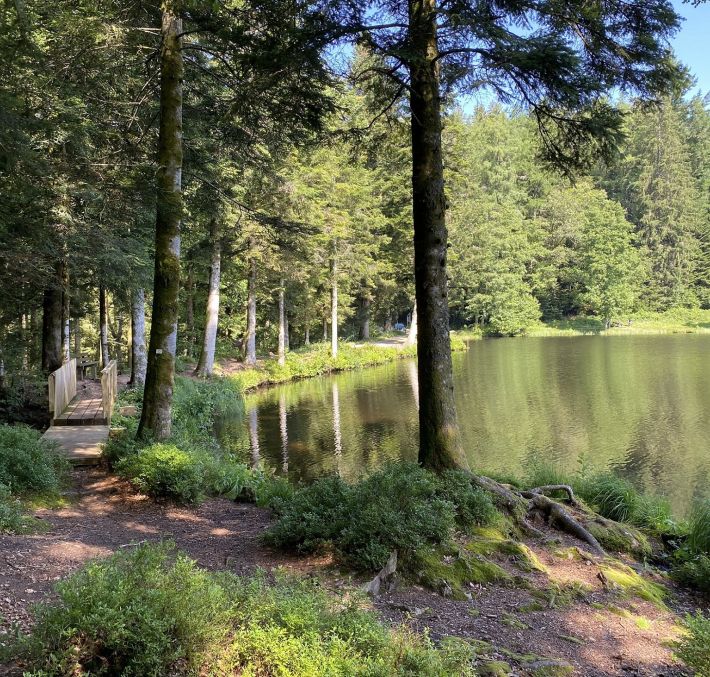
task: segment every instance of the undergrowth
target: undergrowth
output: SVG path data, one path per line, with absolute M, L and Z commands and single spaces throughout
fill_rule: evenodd
M 22 657 L 34 671 L 28 675 L 109 674 L 144 675 L 189 674 L 294 675 L 332 676 L 367 675 L 371 677 L 472 675 L 473 650 L 464 641 L 448 640 L 436 649 L 427 637 L 402 629 L 392 630 L 381 624 L 358 597 L 335 599 L 311 580 L 292 580 L 278 575 L 272 583 L 263 573 L 246 579 L 227 573 L 209 573 L 166 545 L 140 545 L 89 565 L 57 586 L 57 602 L 40 606 L 32 632 L 6 651 Z
M 38 502 L 50 502 L 56 500 L 64 483 L 68 465 L 52 443 L 42 440 L 39 432 L 23 425 L 0 425 L 0 532 L 19 533 L 28 533 L 42 528 L 41 522 L 25 514 L 25 503 Z
M 439 476 L 422 469 L 414 463 L 396 463 L 385 466 L 357 484 L 349 485 L 337 477 L 323 478 L 297 490 L 291 496 L 272 503 L 279 518 L 266 534 L 267 541 L 273 545 L 302 552 L 310 552 L 326 547 L 334 549 L 341 558 L 358 569 L 375 570 L 382 568 L 393 550 L 397 550 L 401 559 L 405 561 L 426 546 L 449 542 L 455 528 L 466 529 L 492 523 L 500 517 L 487 494 L 471 486 L 464 473 L 450 471 Z
M 695 615 L 687 615 L 684 622 L 686 634 L 676 645 L 676 653 L 690 668 L 694 670 L 697 677 L 710 677 L 710 615 L 706 616 L 699 609 Z

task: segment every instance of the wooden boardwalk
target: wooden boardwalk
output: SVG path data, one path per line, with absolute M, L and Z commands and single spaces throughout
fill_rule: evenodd
M 71 463 L 77 465 L 96 464 L 100 462 L 102 453 L 102 446 L 109 436 L 110 423 L 117 391 L 117 366 L 114 359 L 103 371 L 101 377 L 102 397 L 82 399 L 76 396 L 76 378 L 77 360 L 72 359 L 50 375 L 49 382 L 49 403 L 51 415 L 51 426 L 42 437 L 57 444 L 61 453 L 66 456 Z
M 60 425 L 51 427 L 44 433 L 43 439 L 58 443 L 60 452 L 74 465 L 94 465 L 100 463 L 103 443 L 109 438 L 109 425 Z
M 102 399 L 98 398 L 92 399 L 79 399 L 75 397 L 64 411 L 53 419 L 53 426 L 95 426 L 93 425 L 105 426 L 108 422 L 103 409 Z

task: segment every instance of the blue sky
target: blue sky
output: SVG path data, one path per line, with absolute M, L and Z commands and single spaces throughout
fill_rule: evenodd
M 689 67 L 693 74 L 698 80 L 696 90 L 699 88 L 704 94 L 710 91 L 710 3 L 705 3 L 695 7 L 688 3 L 684 3 L 680 0 L 673 0 L 673 4 L 677 12 L 685 18 L 680 30 L 673 42 L 673 46 L 680 60 Z

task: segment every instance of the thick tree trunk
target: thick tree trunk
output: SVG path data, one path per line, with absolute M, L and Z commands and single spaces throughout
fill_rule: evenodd
M 108 342 L 108 327 L 107 310 L 106 291 L 104 287 L 100 285 L 99 292 L 99 323 L 100 345 L 101 362 L 102 368 L 106 368 L 110 360 Z
M 133 290 L 131 305 L 131 326 L 132 330 L 131 343 L 131 372 L 130 385 L 137 387 L 141 387 L 145 384 L 147 365 L 147 355 L 145 337 L 145 294 L 143 288 L 138 288 Z
M 248 286 L 247 311 L 247 330 L 245 351 L 245 362 L 248 366 L 256 364 L 256 267 L 256 261 L 253 257 L 249 263 Z
M 333 358 L 337 358 L 338 350 L 338 269 L 336 256 L 334 255 L 331 261 L 332 288 L 331 293 L 331 354 Z
M 367 290 L 364 289 L 360 300 L 360 319 L 359 338 L 362 340 L 369 340 L 370 336 L 370 308 L 371 302 Z
M 285 364 L 286 342 L 285 316 L 284 301 L 285 294 L 284 289 L 285 281 L 282 277 L 280 284 L 278 295 L 278 364 L 282 366 Z
M 416 300 L 415 302 L 411 318 L 411 321 L 407 337 L 405 342 L 407 346 L 411 346 L 416 344 L 417 340 L 418 331 L 417 326 L 418 324 Z
M 42 335 L 42 368 L 45 373 L 50 373 L 62 366 L 62 286 L 64 275 L 63 271 L 64 263 L 60 261 L 55 268 L 56 273 L 49 287 L 45 288 L 43 302 Z
M 418 371 L 420 395 L 420 439 L 419 460 L 422 465 L 434 470 L 469 467 L 461 445 L 455 407 L 450 346 L 447 277 L 447 237 L 441 139 L 441 124 L 438 53 L 435 0 L 409 0 L 409 26 L 412 55 L 410 66 L 410 102 L 411 112 L 413 211 L 416 299 L 418 310 Z
M 221 276 L 221 237 L 218 219 L 213 218 L 210 225 L 210 236 L 212 244 L 212 252 L 204 334 L 199 359 L 195 372 L 197 376 L 207 377 L 211 376 L 213 372 L 216 346 L 216 341 L 219 319 L 220 290 Z
M 180 276 L 180 228 L 182 212 L 181 174 L 182 170 L 182 91 L 183 63 L 181 49 L 182 20 L 175 13 L 172 2 L 164 0 L 162 16 L 162 43 L 160 57 L 161 78 L 160 83 L 160 118 L 157 187 L 154 291 L 150 342 L 142 412 L 137 435 L 143 438 L 165 439 L 171 433 L 171 413 L 174 379 L 178 316 L 178 299 Z

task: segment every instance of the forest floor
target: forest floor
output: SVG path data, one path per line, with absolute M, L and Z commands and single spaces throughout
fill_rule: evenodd
M 458 602 L 417 586 L 406 585 L 375 600 L 374 606 L 385 620 L 428 631 L 433 640 L 450 635 L 476 641 L 481 656 L 509 664 L 500 674 L 529 675 L 536 668 L 550 668 L 546 674 L 611 675 L 688 675 L 673 657 L 669 642 L 678 635 L 677 618 L 701 603 L 687 592 L 673 588 L 667 608 L 605 586 L 598 560 L 575 556 L 575 540 L 564 537 L 551 549 L 533 541 L 528 544 L 545 566 L 545 572 L 522 572 L 514 560 L 501 556 L 500 566 L 528 580 L 526 586 L 490 584 L 470 588 L 470 599 Z M 170 539 L 201 566 L 211 570 L 228 569 L 240 574 L 282 567 L 298 575 L 318 576 L 324 586 L 338 594 L 363 582 L 335 566 L 331 558 L 288 555 L 266 547 L 259 538 L 271 522 L 268 510 L 223 499 L 210 499 L 195 509 L 157 503 L 136 493 L 128 484 L 100 469 L 77 469 L 72 472 L 73 487 L 65 507 L 38 510 L 36 514 L 47 526 L 46 532 L 32 535 L 0 535 L 0 632 L 8 633 L 14 625 L 26 630 L 32 623 L 31 605 L 52 598 L 53 585 L 90 559 L 106 556 L 135 542 Z M 584 589 L 581 595 L 554 594 L 554 590 L 575 589 Z M 21 674 L 17 666 L 4 666 L 0 674 Z

